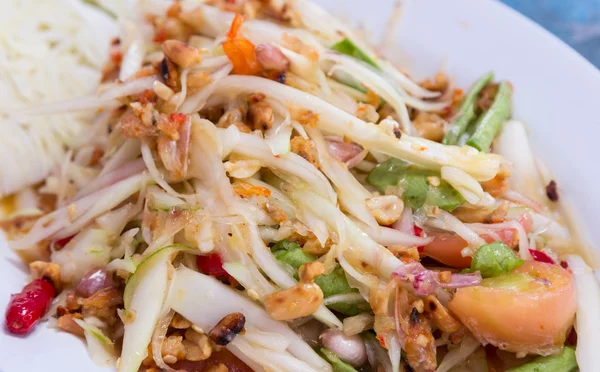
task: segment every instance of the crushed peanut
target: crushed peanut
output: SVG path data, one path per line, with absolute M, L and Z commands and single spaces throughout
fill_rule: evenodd
M 162 99 L 166 101 L 169 101 L 173 96 L 175 94 L 173 90 L 163 83 L 159 81 L 155 81 L 153 85 L 153 89 L 157 96 Z
M 317 238 L 313 236 L 312 238 L 306 240 L 302 248 L 304 252 L 312 255 L 321 256 L 328 252 L 333 244 L 333 241 L 329 238 L 323 247 L 320 242 Z
M 359 103 L 358 106 L 357 110 L 356 117 L 364 121 L 375 123 L 377 123 L 378 122 L 380 117 L 376 109 L 373 105 L 363 103 Z
M 61 329 L 72 334 L 82 337 L 84 336 L 84 330 L 73 319 L 83 319 L 83 316 L 79 313 L 74 313 L 72 314 L 67 314 L 60 316 L 57 320 L 57 326 Z
M 402 245 L 392 245 L 388 247 L 390 251 L 405 263 L 416 262 L 420 261 L 420 255 L 417 247 L 409 247 Z
M 297 115 L 296 119 L 300 124 L 305 125 L 306 125 L 313 128 L 317 127 L 319 120 L 319 115 L 310 110 L 303 110 Z
M 267 202 L 265 205 L 265 209 L 268 213 L 271 218 L 277 223 L 280 224 L 284 222 L 289 220 L 288 216 L 278 204 Z
M 448 311 L 439 301 L 436 296 L 430 295 L 425 298 L 425 311 L 431 315 L 432 322 L 436 327 L 444 332 L 452 333 L 458 331 L 461 327 L 460 322 L 455 319 Z
M 53 285 L 58 293 L 62 287 L 60 272 L 60 266 L 54 263 L 42 261 L 35 261 L 29 264 L 30 274 L 33 279 L 38 279 L 45 278 L 51 281 Z
M 267 295 L 264 299 L 264 305 L 267 312 L 274 320 L 291 320 L 311 315 L 317 310 L 322 303 L 323 299 L 323 293 L 320 287 L 314 283 L 298 283 L 296 285 L 284 290 Z
M 292 138 L 290 145 L 291 145 L 291 151 L 302 157 L 312 164 L 319 169 L 319 164 L 317 158 L 317 154 L 316 147 L 312 140 L 305 138 L 301 136 L 296 136 Z
M 181 360 L 185 358 L 185 349 L 183 345 L 183 337 L 180 335 L 172 335 L 165 338 L 162 345 L 161 351 L 163 358 L 168 363 L 173 363 L 177 361 L 177 360 Z M 174 362 L 169 362 L 166 360 L 168 356 L 175 358 Z
M 423 313 L 424 311 L 424 304 L 423 300 L 419 299 L 412 303 L 411 307 L 417 309 L 417 310 L 419 313 Z
M 448 87 L 450 83 L 450 80 L 447 74 L 441 71 L 435 75 L 435 76 L 433 81 L 429 80 L 430 79 L 426 80 L 420 84 L 423 88 L 431 91 L 444 92 Z
M 481 183 L 483 190 L 487 192 L 492 196 L 496 198 L 502 196 L 508 189 L 508 179 L 510 176 L 510 169 L 506 166 L 502 165 L 499 171 L 493 179 L 486 181 Z
M 172 364 L 177 362 L 178 360 L 178 358 L 177 357 L 173 355 L 168 354 L 164 356 L 163 355 L 163 359 L 165 363 Z
M 210 331 L 208 335 L 215 344 L 223 346 L 228 344 L 234 339 L 236 335 L 240 333 L 244 330 L 245 322 L 246 321 L 244 315 L 240 313 L 231 313 L 226 316 L 218 322 L 216 326 Z
M 452 279 L 452 275 L 450 271 L 441 271 L 439 274 L 439 279 L 441 283 L 450 283 Z
M 186 329 L 190 327 L 193 324 L 184 317 L 178 313 L 175 313 L 170 325 L 174 328 L 177 329 Z
M 188 26 L 192 28 L 196 31 L 200 31 L 202 26 L 205 22 L 204 11 L 200 8 L 195 8 L 188 11 L 181 12 L 179 15 L 179 19 L 183 22 Z
M 439 115 L 434 113 L 424 112 L 419 112 L 413 122 L 415 128 L 421 137 L 437 142 L 441 142 L 445 134 L 445 129 L 446 121 Z
M 186 84 L 189 89 L 195 90 L 200 89 L 212 82 L 212 76 L 206 72 L 192 72 L 188 74 Z
M 324 265 L 320 262 L 314 261 L 309 263 L 303 264 L 299 269 L 299 277 L 301 282 L 305 283 L 309 283 L 313 281 L 317 277 L 324 273 Z
M 270 105 L 264 101 L 260 101 L 249 105 L 247 115 L 247 119 L 248 123 L 254 130 L 258 130 L 265 131 L 272 127 L 274 118 L 272 109 Z
M 404 207 L 403 201 L 395 195 L 383 195 L 381 196 L 375 196 L 367 199 L 366 204 L 376 221 L 381 225 L 387 226 L 392 224 L 399 219 L 402 214 Z
M 426 178 L 428 179 L 427 180 L 430 185 L 436 187 L 440 186 L 441 182 L 440 178 L 436 176 L 430 176 Z
M 210 339 L 205 335 L 197 332 L 190 328 L 188 328 L 185 333 L 185 339 L 183 342 L 186 352 L 186 359 L 192 361 L 204 360 L 209 358 L 212 353 L 212 345 Z

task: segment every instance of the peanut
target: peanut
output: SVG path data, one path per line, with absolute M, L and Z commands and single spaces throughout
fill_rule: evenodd
M 294 286 L 284 290 L 267 295 L 264 299 L 264 305 L 267 312 L 274 320 L 291 320 L 311 315 L 317 310 L 322 303 L 323 299 L 323 293 L 319 286 L 314 283 L 299 283 Z
M 376 221 L 381 225 L 387 226 L 392 224 L 399 219 L 402 214 L 404 207 L 403 201 L 398 197 L 394 195 L 385 195 L 381 196 L 375 196 L 367 200 L 366 203 Z

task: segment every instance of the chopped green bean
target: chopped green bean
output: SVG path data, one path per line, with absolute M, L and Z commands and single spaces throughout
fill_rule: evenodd
M 510 86 L 506 81 L 499 84 L 498 91 L 491 107 L 477 120 L 474 135 L 467 141 L 467 145 L 471 146 L 483 152 L 489 152 L 490 147 L 492 142 L 501 128 L 503 123 L 510 118 L 512 102 L 512 91 Z
M 494 76 L 494 72 L 489 72 L 478 80 L 469 91 L 462 104 L 457 114 L 457 117 L 453 124 L 452 128 L 448 131 L 443 140 L 443 144 L 448 145 L 456 145 L 460 137 L 466 130 L 470 122 L 476 118 L 476 100 L 478 95 L 489 83 L 493 81 Z
M 353 42 L 350 39 L 346 38 L 330 47 L 331 49 L 338 52 L 352 57 L 358 60 L 365 62 L 374 67 L 380 70 L 380 69 L 374 60 L 366 53 L 361 49 Z

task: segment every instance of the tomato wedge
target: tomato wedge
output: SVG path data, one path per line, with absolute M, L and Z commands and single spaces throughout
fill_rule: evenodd
M 483 344 L 489 343 L 505 351 L 547 355 L 556 352 L 563 346 L 574 319 L 576 308 L 576 298 L 574 282 L 570 272 L 557 265 L 534 261 L 526 261 L 523 265 L 508 274 L 483 280 L 481 285 L 458 289 L 449 303 L 449 308 L 473 334 Z

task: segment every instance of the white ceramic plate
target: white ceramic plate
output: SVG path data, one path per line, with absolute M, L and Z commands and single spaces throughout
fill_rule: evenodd
M 515 117 L 528 123 L 534 147 L 555 173 L 563 200 L 569 198 L 582 221 L 589 221 L 583 226 L 590 234 L 590 241 L 600 247 L 600 229 L 593 229 L 600 206 L 598 165 L 600 129 L 597 95 L 600 90 L 600 72 L 570 48 L 535 24 L 503 5 L 491 0 L 414 0 L 399 31 L 399 47 L 406 69 L 418 76 L 430 75 L 443 68 L 456 79 L 460 86 L 466 87 L 477 77 L 490 70 L 494 70 L 500 79 L 509 79 L 515 87 Z M 53 372 L 104 371 L 89 362 L 83 342 L 72 336 L 47 329 L 43 325 L 25 338 L 10 336 L 0 330 L 0 372 L 37 371 Z M 381 32 L 393 5 L 394 0 L 358 1 L 320 0 L 325 7 L 338 16 L 361 22 L 376 34 Z M 26 275 L 25 269 L 0 241 L 0 312 L 4 324 L 3 313 L 11 293 L 23 287 Z

